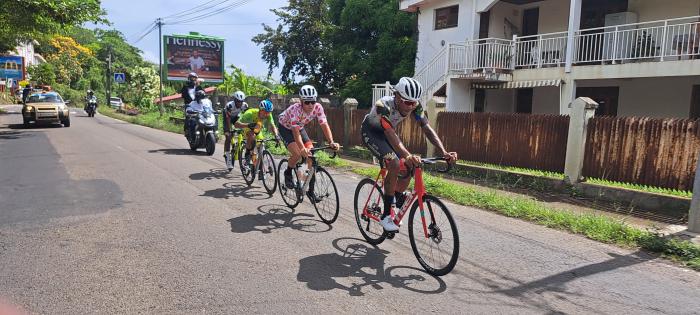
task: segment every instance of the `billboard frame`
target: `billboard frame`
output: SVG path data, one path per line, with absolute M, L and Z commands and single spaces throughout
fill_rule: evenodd
M 221 37 L 205 35 L 200 34 L 196 32 L 191 32 L 186 35 L 180 34 L 164 35 L 162 36 L 163 48 L 163 54 L 162 58 L 166 61 L 163 64 L 163 74 L 168 81 L 187 81 L 187 76 L 179 77 L 169 75 L 169 66 L 167 61 L 168 51 L 168 38 L 181 38 L 197 40 L 207 40 L 218 41 L 222 43 L 221 48 L 221 70 L 220 75 L 221 79 L 215 79 L 199 77 L 205 82 L 218 83 L 222 83 L 223 81 L 225 70 L 225 64 L 224 60 L 225 56 L 225 44 L 224 46 L 225 39 Z

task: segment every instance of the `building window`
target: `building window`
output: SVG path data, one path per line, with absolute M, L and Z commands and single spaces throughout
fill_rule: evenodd
M 436 30 L 448 28 L 457 27 L 458 23 L 458 11 L 459 5 L 437 9 L 435 11 L 435 28 Z

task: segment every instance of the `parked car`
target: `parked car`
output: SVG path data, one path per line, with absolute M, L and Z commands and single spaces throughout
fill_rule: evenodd
M 121 108 L 123 107 L 123 103 L 121 99 L 122 98 L 116 97 L 110 97 L 110 106 L 113 107 L 117 108 Z
M 66 127 L 70 127 L 70 112 L 67 104 L 71 101 L 64 101 L 58 93 L 54 92 L 43 92 L 41 93 L 33 93 L 28 97 L 25 105 L 23 105 L 22 112 L 24 127 L 29 127 L 31 122 L 38 123 L 60 123 Z

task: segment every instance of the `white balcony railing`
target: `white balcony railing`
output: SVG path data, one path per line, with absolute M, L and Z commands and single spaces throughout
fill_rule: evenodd
M 485 39 L 471 40 L 464 43 L 458 43 L 450 44 L 449 49 L 449 69 L 451 73 L 458 74 L 468 73 L 477 70 L 511 71 L 514 67 L 513 60 L 514 47 L 511 40 L 491 38 Z
M 567 32 L 557 32 L 559 33 L 542 34 L 530 36 L 514 37 L 515 47 L 515 68 L 530 68 L 535 67 L 540 68 L 544 66 L 558 66 L 565 63 L 567 40 Z
M 601 62 L 609 62 L 613 63 L 633 60 L 650 61 L 678 60 L 685 56 L 690 56 L 696 54 L 697 47 L 700 42 L 700 27 L 699 16 L 647 22 L 580 30 L 575 35 L 575 52 L 574 63 Z

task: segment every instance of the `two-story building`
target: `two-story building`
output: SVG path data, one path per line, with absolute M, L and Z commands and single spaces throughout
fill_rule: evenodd
M 570 101 L 579 96 L 588 96 L 599 102 L 598 115 L 670 117 L 700 117 L 700 0 L 414 0 L 401 0 L 400 10 L 417 13 L 419 34 L 414 77 L 422 83 L 427 92 L 424 102 L 434 96 L 444 96 L 447 111 L 568 114 Z M 375 98 L 385 92 L 378 85 L 374 92 Z

